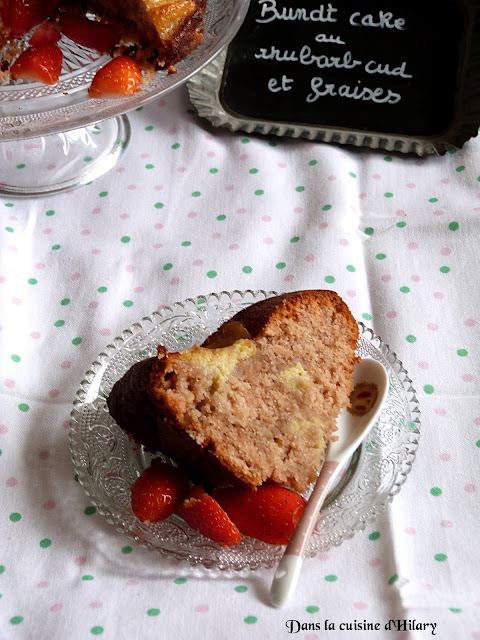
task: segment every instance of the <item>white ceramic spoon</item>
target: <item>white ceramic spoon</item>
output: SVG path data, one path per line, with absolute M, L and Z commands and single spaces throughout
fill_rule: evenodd
M 388 374 L 380 362 L 370 358 L 365 358 L 356 365 L 354 372 L 354 385 L 364 382 L 374 383 L 378 390 L 378 396 L 372 408 L 364 416 L 356 416 L 344 408 L 337 419 L 337 440 L 330 443 L 326 458 L 310 498 L 275 573 L 270 592 L 271 603 L 276 607 L 282 606 L 295 589 L 299 576 L 308 542 L 317 520 L 320 509 L 333 483 L 342 469 L 343 465 L 359 446 L 377 420 L 388 392 Z

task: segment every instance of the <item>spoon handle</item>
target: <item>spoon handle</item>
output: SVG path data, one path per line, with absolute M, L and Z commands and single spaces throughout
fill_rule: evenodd
M 307 545 L 318 516 L 319 511 L 324 501 L 331 483 L 334 478 L 339 467 L 339 462 L 327 460 L 323 466 L 313 491 L 306 505 L 303 513 L 275 573 L 271 587 L 270 595 L 271 603 L 276 607 L 281 607 L 294 591 L 297 584 Z

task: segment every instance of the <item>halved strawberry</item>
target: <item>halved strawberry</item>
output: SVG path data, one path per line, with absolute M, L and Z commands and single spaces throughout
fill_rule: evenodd
M 212 494 L 231 519 L 235 523 L 242 534 L 258 539 L 271 544 L 287 545 L 296 527 L 305 508 L 306 501 L 302 496 L 291 490 L 280 486 L 265 484 L 254 490 L 247 488 L 224 488 L 216 489 Z
M 89 97 L 100 98 L 120 97 L 132 95 L 138 91 L 138 87 L 142 79 L 140 67 L 135 61 L 128 57 L 124 56 L 119 56 L 111 60 L 95 74 L 88 92 Z
M 22 52 L 12 65 L 10 69 L 10 75 L 13 80 L 20 79 L 30 80 L 52 85 L 56 83 L 61 72 L 62 64 L 62 53 L 58 46 L 54 44 L 43 44 L 28 47 Z
M 61 37 L 61 34 L 58 25 L 54 22 L 47 20 L 43 20 L 36 28 L 29 40 L 29 45 L 52 44 L 56 44 Z
M 78 44 L 85 47 L 93 49 L 99 52 L 111 52 L 120 39 L 121 33 L 119 29 L 112 25 L 88 19 L 88 18 L 75 15 L 64 15 L 61 20 L 61 27 L 63 34 Z
M 49 6 L 47 0 L 3 0 L 1 11 L 1 18 L 5 26 L 10 28 L 9 37 L 14 38 L 18 38 L 22 36 L 48 16 Z
M 133 484 L 131 490 L 131 504 L 133 512 L 140 521 L 148 523 L 162 520 L 170 516 L 187 493 L 190 485 L 187 475 L 181 470 L 166 463 L 158 462 L 153 462 L 151 466 L 144 470 Z
M 195 485 L 187 495 L 185 499 L 176 512 L 181 517 L 194 529 L 205 536 L 225 547 L 230 547 L 240 543 L 242 538 L 238 529 L 215 499 L 206 493 L 203 488 Z

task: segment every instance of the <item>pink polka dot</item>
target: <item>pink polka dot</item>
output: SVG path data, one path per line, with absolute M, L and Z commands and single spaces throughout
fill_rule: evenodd
M 12 303 L 18 306 L 19 305 L 22 303 L 21 299 L 15 297 L 13 298 L 12 299 Z
M 461 378 L 463 381 L 468 383 L 473 381 L 474 380 L 474 376 L 471 374 L 463 374 L 461 377 Z
M 449 520 L 442 520 L 440 523 L 443 528 L 449 528 L 453 527 L 453 522 Z
M 41 581 L 36 585 L 40 588 L 46 588 L 51 584 L 47 581 Z
M 149 158 L 149 153 L 145 152 L 144 152 L 139 156 L 143 159 Z
M 448 184 L 452 181 L 451 180 L 447 178 L 443 178 L 441 181 L 442 184 Z
M 235 243 L 234 243 L 230 245 L 229 244 L 229 249 L 232 250 L 237 250 L 239 247 L 239 245 Z
M 287 166 L 287 164 L 283 163 L 278 163 L 278 167 L 281 168 L 286 168 Z
M 466 484 L 464 487 L 465 492 L 470 493 L 475 493 L 476 491 L 476 486 L 472 484 Z
M 270 237 L 265 237 L 263 240 L 264 243 L 267 244 L 273 244 L 273 239 Z
M 4 425 L 0 425 L 0 434 L 4 434 L 8 433 L 8 427 Z
M 163 248 L 163 244 L 159 243 L 155 243 L 153 246 L 154 249 L 159 249 Z
M 240 155 L 240 160 L 245 161 L 243 160 L 247 160 L 249 156 L 247 154 L 244 154 Z
M 447 412 L 446 411 L 444 408 L 437 408 L 433 410 L 435 411 L 435 412 L 438 416 L 443 417 L 445 416 Z
M 445 452 L 441 454 L 440 453 L 439 457 L 442 461 L 446 462 L 450 461 L 451 457 L 451 456 L 449 453 Z
M 135 184 L 131 184 L 129 185 L 128 185 L 127 189 L 130 190 L 136 190 L 137 186 Z
M 101 250 L 97 248 L 96 248 L 91 251 L 92 255 L 99 255 L 101 252 Z
M 0 283 L 2 283 L 2 284 L 6 282 L 6 278 L 4 276 L 0 276 Z
M 366 193 L 360 193 L 358 197 L 360 198 L 358 199 L 364 199 L 368 196 L 367 195 Z
M 451 249 L 447 247 L 445 247 L 440 250 L 441 255 L 447 256 L 451 254 Z
M 91 309 L 95 309 L 97 308 L 99 303 L 96 301 L 92 301 L 88 304 L 88 308 Z
M 14 477 L 11 477 L 6 480 L 6 485 L 9 487 L 13 487 L 17 485 L 18 483 L 18 479 Z
M 318 227 L 320 230 L 324 230 L 325 229 L 328 227 L 328 223 L 327 222 L 323 222 L 321 223 L 320 223 Z
M 331 175 L 326 178 L 330 181 L 335 181 L 337 178 L 337 176 L 333 175 Z
M 45 460 L 49 458 L 50 456 L 50 452 L 47 450 L 42 450 L 38 455 L 38 456 L 40 460 Z
M 209 610 L 209 605 L 207 604 L 200 604 L 195 607 L 195 611 L 201 613 L 208 612 Z
M 189 212 L 187 216 L 188 218 L 192 219 L 196 217 L 197 217 L 197 213 L 193 211 L 191 212 Z
M 63 605 L 60 603 L 56 603 L 50 607 L 50 611 L 55 612 L 61 610 Z
M 357 294 L 355 290 L 347 290 L 347 292 L 346 292 L 349 297 L 356 297 Z
M 471 318 L 464 320 L 464 324 L 469 327 L 472 327 L 476 325 L 476 320 L 472 318 Z
M 11 379 L 6 379 L 4 382 L 5 386 L 7 386 L 9 388 L 13 388 L 15 385 L 15 381 Z
M 134 586 L 138 584 L 139 582 L 138 580 L 134 579 L 130 579 L 125 582 L 125 584 L 128 586 Z
M 93 609 L 101 608 L 103 605 L 104 604 L 100 601 L 96 600 L 90 603 L 89 606 Z
M 130 273 L 132 273 L 135 269 L 136 268 L 132 265 L 126 265 L 125 268 L 126 271 Z
M 192 264 L 195 266 L 199 266 L 203 265 L 203 260 L 199 259 L 195 259 Z
M 111 330 L 107 328 L 103 328 L 100 330 L 100 334 L 103 336 L 109 336 L 111 334 Z
M 395 215 L 401 217 L 406 216 L 406 212 L 404 210 L 400 209 L 398 209 L 395 213 Z
M 438 330 L 438 325 L 435 323 L 428 323 L 427 325 L 428 329 L 434 331 Z
M 266 222 L 270 222 L 272 220 L 271 216 L 267 215 L 262 216 L 262 221 Z
M 414 183 L 407 183 L 406 187 L 407 185 L 407 187 L 412 189 L 415 188 L 416 188 L 416 184 Z
M 45 264 L 43 263 L 38 263 L 34 266 L 38 269 L 43 269 L 45 268 Z
M 379 174 L 374 174 L 373 173 L 372 178 L 378 180 L 379 178 L 380 180 L 382 176 Z
M 386 312 L 386 317 L 390 319 L 396 318 L 397 314 L 397 312 L 393 310 Z
M 79 272 L 75 272 L 70 276 L 71 280 L 75 281 L 79 279 L 81 276 L 81 274 Z
M 374 558 L 370 560 L 369 563 L 370 566 L 373 567 L 377 566 L 381 564 L 381 559 L 379 558 Z
M 74 563 L 78 566 L 83 566 L 86 562 L 86 557 L 84 556 L 80 556 L 74 559 Z
M 177 277 L 175 277 L 170 280 L 169 284 L 173 286 L 177 286 L 180 282 L 180 279 Z
M 428 591 L 432 591 L 434 589 L 433 585 L 432 585 L 428 583 L 422 583 L 422 585 L 421 585 L 424 589 Z
M 349 241 L 347 239 L 343 238 L 342 237 L 339 241 L 339 244 L 342 246 L 347 246 L 349 245 Z
M 293 209 L 294 213 L 295 213 L 299 214 L 303 212 L 303 207 L 296 207 Z
M 84 229 L 81 231 L 81 235 L 83 236 L 87 236 L 92 232 L 88 229 Z
M 409 242 L 407 245 L 408 248 L 411 249 L 417 249 L 419 245 L 418 244 L 417 242 Z
M 368 608 L 368 606 L 365 602 L 361 601 L 359 601 L 353 603 L 354 608 L 355 608 L 359 610 L 364 610 Z
M 285 282 L 292 282 L 294 279 L 294 275 L 292 274 L 288 274 L 284 279 Z
M 125 220 L 129 218 L 130 217 L 128 213 L 124 213 L 119 216 L 121 218 L 119 219 Z
M 441 292 L 434 292 L 433 295 L 434 298 L 440 300 L 444 298 L 444 294 Z
M 48 393 L 49 397 L 53 399 L 59 396 L 59 390 L 57 389 L 50 389 Z
M 125 168 L 123 167 L 118 167 L 116 170 L 117 173 L 123 173 L 125 170 Z
M 315 557 L 320 561 L 324 561 L 328 560 L 329 557 L 327 553 L 320 553 Z
M 55 507 L 55 502 L 52 500 L 47 500 L 49 501 L 45 501 L 42 506 L 46 510 L 53 510 Z
M 163 190 L 163 185 L 155 185 L 154 188 L 154 190 L 159 191 Z
M 217 239 L 221 238 L 221 234 L 217 232 L 213 233 L 212 233 L 211 237 L 213 238 L 211 239 Z
M 9 251 L 13 252 L 17 252 L 17 247 L 14 245 L 8 245 L 8 247 L 7 247 Z M 50 229 L 49 233 L 51 231 Z
M 387 274 L 384 274 L 381 278 L 382 281 L 385 282 L 389 282 L 391 279 L 391 275 Z
M 47 167 L 48 170 L 54 170 L 56 167 L 56 165 L 54 164 L 48 164 Z
M 225 188 L 226 191 L 233 191 L 234 189 L 234 185 L 226 185 Z
M 407 527 L 403 530 L 409 535 L 416 535 L 416 529 L 413 527 Z
M 143 292 L 144 291 L 144 287 L 140 286 L 134 288 L 134 293 L 136 293 L 138 294 Z
M 440 216 L 444 214 L 444 211 L 442 210 L 437 210 L 433 212 L 433 215 L 438 216 Z
M 305 259 L 307 262 L 311 262 L 314 261 L 315 257 L 314 254 L 308 254 L 305 258 Z
M 100 213 L 101 212 L 101 208 L 100 207 L 96 207 L 92 209 L 91 214 L 94 214 L 95 215 Z
M 163 228 L 164 227 L 163 223 L 156 223 L 154 226 L 155 229 L 159 230 Z
M 213 151 L 209 151 L 206 153 L 207 157 L 215 157 L 215 152 Z
M 177 167 L 177 172 L 184 173 L 186 170 L 187 169 L 183 166 Z
M 418 363 L 418 367 L 424 370 L 428 369 L 429 365 L 428 363 L 424 361 L 421 361 Z
M 65 369 L 69 369 L 71 366 L 71 362 L 69 361 L 65 361 L 61 363 L 61 368 L 67 370 Z

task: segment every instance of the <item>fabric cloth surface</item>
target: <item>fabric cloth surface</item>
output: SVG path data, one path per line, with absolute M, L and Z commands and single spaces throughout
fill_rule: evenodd
M 350 638 L 467 640 L 480 638 L 480 594 L 478 540 L 480 433 L 479 336 L 480 139 L 472 139 L 458 152 L 422 159 L 285 138 L 253 136 L 214 128 L 197 116 L 183 87 L 129 115 L 133 138 L 115 168 L 91 183 L 67 193 L 34 198 L 0 198 L 1 399 L 0 404 L 0 639 L 5 640 L 61 640 L 159 638 L 230 640 Z M 412 379 L 421 410 L 421 438 L 413 468 L 391 504 L 349 541 L 305 561 L 296 593 L 281 610 L 269 606 L 268 593 L 274 569 L 223 572 L 188 565 L 143 548 L 118 531 L 99 514 L 75 478 L 68 442 L 69 416 L 75 394 L 91 362 L 123 330 L 164 305 L 212 292 L 253 289 L 288 291 L 312 288 L 333 289 L 346 301 L 355 317 L 373 329 L 397 354 Z

